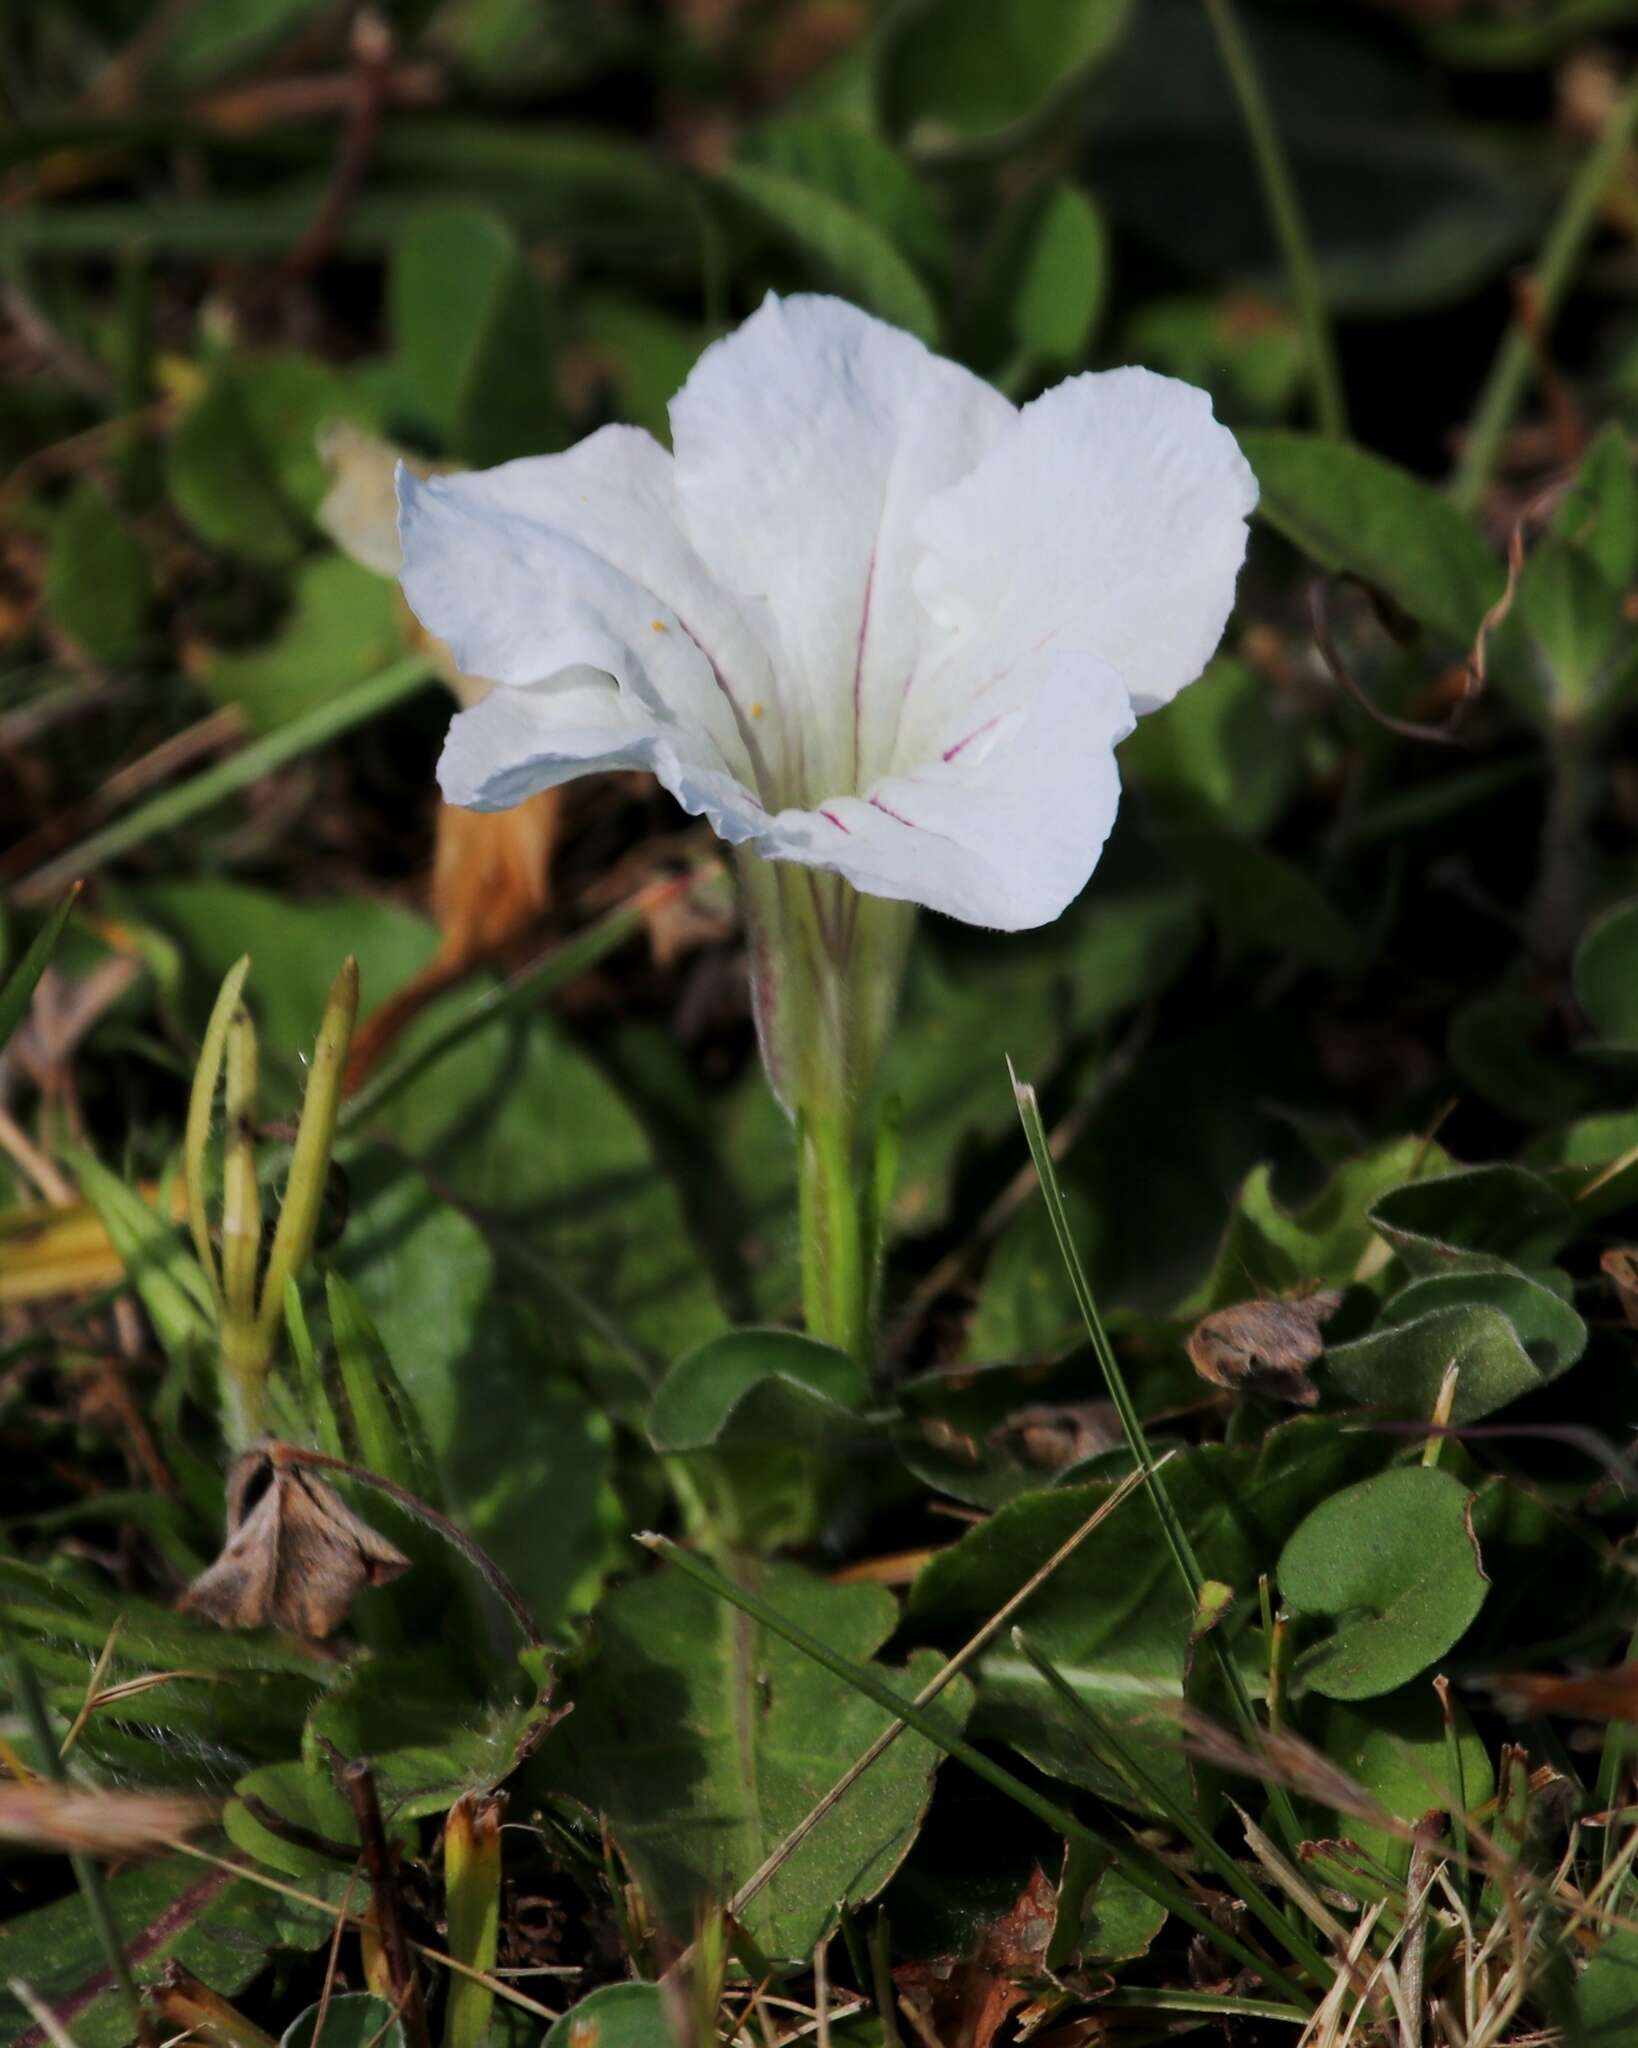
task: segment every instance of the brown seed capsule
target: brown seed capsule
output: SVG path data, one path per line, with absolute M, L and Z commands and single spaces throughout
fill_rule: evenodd
M 1252 1301 L 1220 1309 L 1202 1319 L 1188 1338 L 1188 1354 L 1197 1372 L 1210 1383 L 1236 1392 L 1261 1391 L 1309 1408 L 1318 1401 L 1318 1391 L 1305 1370 L 1320 1358 L 1324 1349 L 1321 1327 L 1341 1305 L 1341 1290 L 1323 1290 L 1297 1299 Z
M 304 1470 L 278 1462 L 277 1447 L 263 1444 L 243 1453 L 228 1472 L 228 1539 L 218 1559 L 188 1587 L 178 1603 L 180 1611 L 197 1613 L 226 1628 L 274 1627 L 309 1638 L 324 1638 L 342 1623 L 361 1588 L 388 1584 L 409 1568 L 409 1560 L 346 1506 L 334 1489 Z

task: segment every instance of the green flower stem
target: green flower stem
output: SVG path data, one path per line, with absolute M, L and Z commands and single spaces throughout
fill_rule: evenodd
M 913 906 L 862 895 L 841 879 L 794 864 L 771 864 L 742 853 L 739 864 L 747 915 L 759 1036 L 770 1083 L 796 1123 L 804 1314 L 809 1332 L 869 1364 L 885 1177 L 896 1159 L 895 1127 L 889 1124 L 887 1145 L 877 1143 L 876 1080 L 895 1012 L 913 923 Z
M 854 1132 L 851 1119 L 844 1114 L 798 1116 L 798 1146 L 804 1319 L 811 1334 L 833 1344 L 863 1362 L 868 1362 L 870 1335 L 870 1263 L 866 1246 L 866 1218 L 856 1174 Z
M 1244 120 L 1303 336 L 1316 417 L 1323 433 L 1344 440 L 1348 433 L 1345 397 L 1321 282 L 1289 165 L 1247 40 L 1230 0 L 1202 0 Z
M 1537 348 L 1553 324 L 1594 227 L 1600 205 L 1638 131 L 1638 80 L 1636 76 L 1578 171 L 1544 242 L 1534 276 L 1527 318 L 1515 318 L 1506 335 L 1481 394 L 1452 484 L 1453 499 L 1465 509 L 1476 509 L 1492 475 L 1535 366 Z

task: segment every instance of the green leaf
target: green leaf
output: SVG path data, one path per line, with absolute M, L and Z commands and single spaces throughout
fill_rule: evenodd
M 565 431 L 551 376 L 555 340 L 545 284 L 504 219 L 484 207 L 457 203 L 428 204 L 411 218 L 394 244 L 389 276 L 389 315 L 405 392 L 416 408 L 417 425 L 478 467 L 561 445 Z
M 1410 617 L 1459 647 L 1468 647 L 1503 586 L 1502 568 L 1473 522 L 1443 495 L 1400 468 L 1357 447 L 1302 432 L 1260 430 L 1241 434 L 1241 444 L 1259 479 L 1259 514 L 1323 569 L 1355 575 L 1386 592 Z
M 541 2048 L 669 2048 L 675 2037 L 665 1998 L 659 1984 L 630 1982 L 605 1985 L 560 2016 L 547 2032 Z
M 372 426 L 372 413 L 333 368 L 296 353 L 226 360 L 215 367 L 205 389 L 171 437 L 166 457 L 168 485 L 176 507 L 205 540 L 228 551 L 275 566 L 292 562 L 307 542 L 313 516 L 328 486 L 316 447 L 317 430 L 327 418 L 348 417 Z
M 741 1885 L 885 1728 L 884 1711 L 694 1583 L 669 1574 L 624 1585 L 599 1610 L 597 1654 L 575 1686 L 575 1710 L 542 1754 L 536 1776 L 603 1813 L 659 1924 L 681 1935 L 691 1932 L 701 1905 Z M 838 1902 L 862 1903 L 884 1886 L 912 1843 L 928 1798 L 935 1755 L 928 1741 L 906 1732 L 803 1841 L 742 1917 L 755 1942 L 770 1957 L 805 1959 L 832 1922 Z M 895 1602 L 878 1588 L 831 1586 L 790 1565 L 745 1566 L 761 1594 L 848 1659 L 866 1660 L 894 1629 Z M 907 1697 L 928 1681 L 940 1661 L 925 1652 L 913 1660 L 902 1682 Z M 940 1713 L 959 1725 L 968 1696 L 958 1680 L 939 1698 Z
M 648 1439 L 659 1452 L 693 1454 L 709 1491 L 717 1498 L 717 1519 L 742 1547 L 763 1549 L 812 1540 L 822 1525 L 825 1501 L 845 1473 L 836 1456 L 867 1431 L 857 1411 L 867 1399 L 869 1385 L 861 1368 L 844 1353 L 799 1333 L 770 1329 L 736 1331 L 708 1340 L 673 1365 L 652 1402 L 647 1419 Z
M 1166 842 L 1209 902 L 1228 946 L 1235 952 L 1272 952 L 1343 976 L 1360 971 L 1368 956 L 1369 935 L 1332 903 L 1306 870 L 1257 841 L 1205 824 L 1193 823 L 1166 834 Z
M 323 2048 L 405 2048 L 405 2032 L 393 2005 L 370 1993 L 341 1993 L 330 1997 L 327 2006 L 318 2001 L 304 2010 L 281 2035 L 279 2048 L 313 2048 L 322 2037 Z M 323 2015 L 322 2036 L 319 2031 L 321 2010 Z
M 195 1388 L 214 1363 L 217 1342 L 215 1317 L 206 1280 L 181 1232 L 89 1153 L 76 1151 L 67 1155 L 83 1195 L 94 1208 L 149 1317 L 165 1354 Z
M 516 1699 L 486 1700 L 479 1696 L 480 1674 L 436 1641 L 412 1654 L 356 1661 L 318 1703 L 303 1734 L 303 1754 L 316 1768 L 323 1767 L 329 1744 L 347 1758 L 367 1758 L 378 1780 L 382 1806 L 399 1824 L 442 1813 L 462 1794 L 487 1794 L 510 1775 L 540 1739 L 542 1678 L 537 1653 L 524 1653 L 510 1675 L 521 1692 Z M 527 1679 L 528 1697 L 520 1696 Z
M 1638 572 L 1638 472 L 1625 428 L 1611 420 L 1599 431 L 1584 457 L 1574 482 L 1554 514 L 1552 531 L 1585 552 L 1615 592 L 1624 591 Z
M 218 651 L 212 656 L 203 681 L 214 698 L 243 708 L 255 730 L 266 733 L 310 712 L 362 678 L 374 674 L 405 651 L 395 585 L 337 554 L 300 566 L 292 581 L 293 608 L 273 640 L 246 651 Z
M 928 186 L 899 152 L 871 131 L 836 120 L 808 115 L 786 115 L 748 130 L 735 147 L 737 163 L 760 166 L 827 193 L 866 219 L 919 271 L 941 275 L 952 261 L 949 238 Z
M 1281 714 L 1267 678 L 1243 661 L 1224 656 L 1212 661 L 1200 678 L 1161 709 L 1142 718 L 1118 750 L 1124 779 L 1135 784 L 1143 799 L 1171 818 L 1205 818 L 1220 829 L 1249 838 L 1270 830 L 1296 791 L 1302 772 L 1302 734 L 1295 721 Z
M 1450 1473 L 1417 1465 L 1380 1474 L 1336 1493 L 1313 1510 L 1291 1536 L 1280 1555 L 1277 1574 L 1281 1597 L 1297 1617 L 1336 1622 L 1335 1632 L 1296 1656 L 1292 1673 L 1302 1685 L 1331 1699 L 1358 1700 L 1393 1691 L 1443 1656 L 1463 1634 L 1483 1604 L 1488 1588 L 1469 1518 L 1472 1496 Z
M 1520 1167 L 1501 1163 L 1427 1175 L 1381 1195 L 1369 1214 L 1375 1227 L 1388 1240 L 1414 1274 L 1427 1274 L 1501 1260 L 1528 1271 L 1546 1266 L 1577 1232 L 1578 1218 L 1565 1198 L 1538 1176 Z
M 1379 1240 L 1370 1214 L 1375 1199 L 1424 1172 L 1440 1173 L 1451 1164 L 1442 1149 L 1422 1138 L 1411 1136 L 1390 1140 L 1340 1165 L 1317 1194 L 1290 1211 L 1274 1197 L 1272 1169 L 1259 1165 L 1243 1184 L 1208 1281 L 1186 1306 L 1195 1315 L 1246 1299 L 1248 1292 L 1272 1295 L 1320 1285 L 1345 1286 L 1355 1278 L 1361 1263 Z
M 53 523 L 43 582 L 44 603 L 55 624 L 94 661 L 114 665 L 130 660 L 141 651 L 153 587 L 147 557 L 138 539 L 96 486 L 87 481 L 79 485 Z
M 45 921 L 22 959 L 0 987 L 0 1053 L 4 1049 L 26 1014 L 36 987 L 49 962 L 71 914 L 78 896 L 77 889 L 71 889 Z
M 650 1441 L 660 1453 L 707 1449 L 727 1441 L 766 1451 L 809 1433 L 856 1426 L 855 1412 L 867 1397 L 868 1385 L 861 1366 L 836 1348 L 796 1332 L 768 1329 L 734 1331 L 707 1341 L 673 1365 L 650 1407 L 647 1426 Z
M 1132 1884 L 1116 1863 L 1111 1863 L 1087 1894 L 1083 1903 L 1079 1942 L 1080 1961 L 1086 1967 L 1105 1968 L 1143 1956 L 1160 1933 L 1167 1916 L 1164 1908 Z
M 1495 1778 L 1487 1749 L 1460 1701 L 1452 1701 L 1456 1735 L 1453 1758 L 1442 1706 L 1430 1686 L 1424 1683 L 1362 1702 L 1316 1701 L 1303 1714 L 1303 1733 L 1391 1818 L 1413 1825 L 1434 1809 L 1472 1814 L 1492 1796 Z M 1328 1836 L 1346 1836 L 1401 1877 L 1409 1866 L 1410 1844 L 1397 1834 L 1371 1827 L 1355 1814 L 1326 1813 L 1320 1825 Z
M 1594 1030 L 1598 1050 L 1607 1047 L 1638 1051 L 1638 898 L 1611 909 L 1592 924 L 1581 939 L 1574 958 L 1573 977 L 1576 997 Z
M 175 17 L 176 25 L 163 35 L 156 55 L 158 77 L 177 87 L 197 88 L 240 70 L 323 16 L 325 0 L 240 0 L 231 8 L 190 10 Z
M 1500 1270 L 1436 1275 L 1415 1282 L 1392 1300 L 1377 1328 L 1363 1338 L 1326 1350 L 1324 1369 L 1327 1383 L 1375 1410 L 1424 1419 L 1430 1417 L 1447 1369 L 1459 1371 L 1450 1421 L 1458 1425 L 1476 1421 L 1560 1376 L 1578 1360 L 1587 1342 L 1582 1318 L 1555 1294 L 1519 1273 Z
M 1336 313 L 1399 316 L 1461 301 L 1534 245 L 1547 219 L 1553 191 L 1543 163 L 1455 115 L 1442 81 L 1394 38 L 1375 35 L 1356 9 L 1322 5 L 1241 7 L 1245 36 L 1301 206 L 1325 301 Z M 1167 270 L 1282 298 L 1287 282 L 1258 164 L 1207 13 L 1195 0 L 1143 0 L 1115 57 L 1092 82 L 1085 110 L 1086 160 L 1095 173 L 1100 198 L 1126 239 L 1160 255 Z
M 328 1913 L 299 1904 L 183 1854 L 162 1858 L 106 1880 L 111 1908 L 139 1984 L 154 1982 L 168 1962 L 177 1962 L 228 1998 L 258 1975 L 272 1953 L 311 1951 L 330 1935 L 334 1922 Z M 19 1977 L 54 2010 L 79 2048 L 125 2048 L 131 2036 L 130 2013 L 111 1983 L 102 1950 L 79 1895 L 72 1891 L 48 1905 L 10 1918 L 0 1929 L 0 1987 Z M 0 1989 L 0 2028 L 11 2038 L 32 2028 L 32 2021 L 8 1990 Z
M 929 342 L 936 341 L 940 324 L 937 306 L 918 273 L 871 218 L 831 192 L 781 169 L 735 160 L 718 174 L 722 188 L 739 200 L 795 253 L 813 265 L 818 278 L 883 318 Z
M 240 1777 L 222 1815 L 222 1825 L 232 1844 L 262 1865 L 305 1886 L 312 1877 L 346 1877 L 359 1853 L 358 1829 L 352 1806 L 335 1785 L 331 1760 L 317 1757 L 310 1761 L 289 1761 L 263 1766 Z M 416 1838 L 413 1826 L 398 1813 L 384 1821 L 387 1837 L 397 1848 L 413 1853 Z M 315 1837 L 343 1852 L 338 1858 L 312 1843 Z
M 1612 1930 L 1599 1947 L 1575 1984 L 1575 2005 L 1581 2024 L 1581 2048 L 1625 2048 L 1638 2026 L 1638 1932 L 1620 1926 Z
M 1563 1058 L 1554 1044 L 1558 1013 L 1536 992 L 1505 984 L 1475 997 L 1453 1013 L 1446 1038 L 1451 1061 L 1463 1081 L 1489 1102 L 1525 1123 L 1572 1117 L 1598 1097 L 1598 1080 L 1584 1067 Z
M 696 322 L 684 321 L 636 299 L 587 290 L 577 294 L 575 310 L 578 330 L 595 352 L 599 367 L 611 384 L 619 417 L 643 428 L 669 446 L 669 401 L 682 385 L 711 335 Z
M 1292 410 L 1305 376 L 1302 336 L 1289 312 L 1271 303 L 1200 293 L 1148 299 L 1135 308 L 1123 330 L 1122 360 L 1131 360 L 1205 388 L 1211 393 L 1219 415 L 1235 422 L 1273 423 Z
M 997 139 L 1065 96 L 1112 47 L 1131 12 L 1130 0 L 1043 0 L 998 11 L 986 0 L 925 0 L 899 13 L 882 52 L 878 87 L 889 126 L 927 147 L 982 143 Z
M 1101 317 L 1107 289 L 1108 253 L 1106 230 L 1093 201 L 1075 185 L 1063 182 L 1050 191 L 1039 208 L 1024 246 L 1011 309 L 1014 338 L 1018 347 L 1055 370 L 1083 362 Z
M 1187 1808 L 1196 1801 L 1188 1764 L 1170 1737 L 1189 1664 L 1193 1605 L 1150 1503 L 1139 1494 L 1091 1533 L 1022 1609 L 1017 1620 L 1032 1645 L 1124 1742 L 1139 1750 L 1153 1775 Z M 1302 1418 L 1273 1430 L 1260 1450 L 1205 1449 L 1177 1456 L 1165 1467 L 1166 1486 L 1203 1571 L 1248 1595 L 1303 1516 L 1338 1485 L 1380 1460 L 1380 1451 L 1323 1420 Z M 979 1627 L 1075 1531 L 1110 1490 L 1103 1482 L 1021 1495 L 928 1562 L 913 1585 L 906 1620 L 913 1629 L 948 1637 Z M 1032 1664 L 1005 1639 L 991 1644 L 971 1667 L 979 1687 L 974 1736 L 1006 1740 L 1046 1772 L 1120 1800 L 1126 1789 L 1087 1750 L 1083 1733 Z M 1223 1627 L 1233 1630 L 1245 1616 L 1245 1599 Z
M 1592 551 L 1555 532 L 1544 536 L 1529 554 L 1517 588 L 1514 604 L 1496 639 L 1491 661 L 1499 680 L 1525 711 L 1541 718 L 1589 710 L 1612 695 L 1636 644 L 1634 632 L 1622 610 L 1623 585 L 1611 580 Z

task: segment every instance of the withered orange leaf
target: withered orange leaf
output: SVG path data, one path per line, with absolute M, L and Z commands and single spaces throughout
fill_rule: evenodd
M 306 1471 L 279 1463 L 269 1446 L 257 1446 L 239 1456 L 229 1473 L 227 1496 L 227 1541 L 218 1559 L 186 1589 L 177 1606 L 229 1628 L 272 1626 L 308 1638 L 323 1639 L 342 1623 L 361 1588 L 388 1584 L 408 1569 L 411 1561 L 350 1510 L 332 1488 Z
M 1318 1401 L 1318 1391 L 1305 1370 L 1319 1359 L 1325 1349 L 1320 1327 L 1335 1313 L 1343 1298 L 1340 1290 L 1322 1290 L 1300 1298 L 1254 1300 L 1214 1311 L 1198 1323 L 1188 1339 L 1188 1355 L 1197 1372 L 1208 1382 L 1230 1390 L 1266 1392 L 1309 1408 Z
M 983 1928 L 969 1956 L 903 1963 L 892 1974 L 902 2003 L 922 2040 L 947 2048 L 990 2048 L 1011 2015 L 1033 1997 L 1027 1979 L 1042 1972 L 1055 1921 L 1057 1898 L 1055 1887 L 1039 1867 L 1008 1911 Z
M 1613 1247 L 1604 1251 L 1600 1259 L 1601 1269 L 1614 1286 L 1623 1314 L 1630 1325 L 1638 1329 L 1638 1247 Z
M 1510 1712 L 1532 1715 L 1557 1714 L 1603 1720 L 1638 1721 L 1638 1662 L 1631 1662 L 1604 1671 L 1575 1675 L 1533 1672 L 1501 1674 L 1486 1681 L 1499 1703 Z

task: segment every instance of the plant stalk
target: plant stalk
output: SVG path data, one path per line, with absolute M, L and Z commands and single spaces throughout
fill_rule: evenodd
M 1345 397 L 1321 281 L 1291 171 L 1250 47 L 1231 0 L 1202 0 L 1244 121 L 1304 340 L 1316 419 L 1324 434 L 1346 440 L 1348 431 Z
M 1596 223 L 1600 205 L 1638 131 L 1638 79 L 1634 78 L 1580 167 L 1547 234 L 1528 289 L 1528 299 L 1510 324 L 1485 384 L 1452 482 L 1452 496 L 1463 509 L 1476 509 L 1491 478 L 1536 363 L 1537 352 L 1552 327 Z

